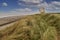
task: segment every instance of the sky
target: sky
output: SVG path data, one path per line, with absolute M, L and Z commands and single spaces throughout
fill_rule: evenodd
M 44 6 L 46 12 L 60 12 L 60 0 L 0 0 L 0 17 L 5 16 L 15 15 L 19 15 L 32 14 L 39 13 L 39 9 L 43 6 Z

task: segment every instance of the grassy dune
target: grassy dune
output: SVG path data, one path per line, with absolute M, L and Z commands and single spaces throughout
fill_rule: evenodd
M 59 35 L 58 37 L 59 34 L 60 36 L 60 14 L 55 15 L 57 14 L 36 14 L 34 15 L 26 16 L 21 19 L 14 24 L 9 27 L 5 28 L 7 29 L 1 30 L 0 31 L 0 40 L 58 40 Z

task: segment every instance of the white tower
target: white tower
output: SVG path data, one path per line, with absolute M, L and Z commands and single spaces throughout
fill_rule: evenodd
M 39 10 L 41 14 L 45 13 L 45 8 L 43 7 L 41 7 L 40 10 Z

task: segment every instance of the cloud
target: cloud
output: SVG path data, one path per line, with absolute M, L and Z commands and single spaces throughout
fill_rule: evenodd
M 22 9 L 23 8 L 20 9 L 16 9 L 9 12 L 5 13 L 4 12 L 0 13 L 0 18 L 10 16 L 15 16 L 15 15 L 17 16 L 20 15 L 18 16 L 22 15 L 20 16 L 24 15 L 28 15 L 35 14 L 36 12 L 35 13 L 31 10 L 33 9 L 26 8 Z
M 8 5 L 5 1 L 4 3 L 3 1 L 2 6 L 8 6 Z
M 48 11 L 53 12 L 60 12 L 60 2 L 56 1 L 52 1 L 52 2 L 48 4 L 49 3 L 44 4 L 47 6 L 45 8 L 47 9 L 47 13 Z
M 52 1 L 49 3 L 48 4 L 45 0 L 43 3 L 43 0 L 22 0 L 23 2 L 22 3 L 20 2 L 18 3 L 21 5 L 29 7 L 34 8 L 34 7 L 39 9 L 40 8 L 43 6 L 46 7 L 44 8 L 50 11 L 55 10 L 60 10 L 60 1 Z M 19 0 L 19 1 L 20 1 L 20 0 Z
M 60 2 L 58 1 L 53 1 L 52 4 L 56 5 L 60 5 Z
M 29 8 L 26 8 L 22 9 L 16 9 L 7 13 L 9 15 L 29 15 L 38 13 L 38 11 L 33 11 L 33 10 Z
M 37 3 L 39 3 L 43 1 L 44 0 L 22 0 L 26 2 Z M 20 0 L 18 1 L 22 1 L 21 0 Z
M 51 3 L 47 5 L 51 10 L 59 10 L 60 8 L 60 2 L 56 1 L 55 1 L 51 2 Z
M 40 0 L 24 0 L 22 1 L 29 2 L 36 3 L 40 3 Z
M 18 1 L 19 6 L 20 4 L 27 5 L 31 5 L 29 6 L 33 5 L 37 5 L 42 3 L 44 1 L 42 0 L 21 0 L 23 1 L 19 0 Z
M 52 4 L 55 8 L 56 9 L 60 9 L 60 2 L 56 1 L 52 2 Z
M 33 9 L 25 8 L 23 9 L 16 9 L 16 11 L 23 12 L 31 12 L 32 10 Z
M 37 8 L 41 8 L 42 6 L 45 7 L 45 8 L 47 12 L 50 11 L 54 12 L 58 12 L 58 9 L 60 12 L 60 2 L 58 1 L 53 1 L 50 3 L 45 2 L 37 5 L 36 4 Z

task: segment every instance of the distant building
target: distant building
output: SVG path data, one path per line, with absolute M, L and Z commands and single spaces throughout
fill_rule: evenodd
M 39 11 L 41 12 L 39 13 L 43 13 L 41 14 L 45 13 L 45 8 L 43 7 L 41 7 Z

